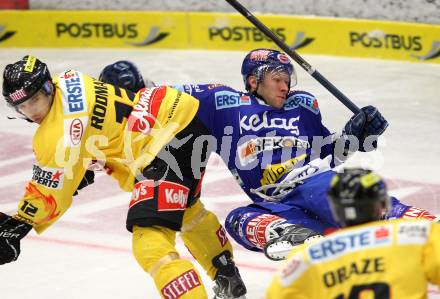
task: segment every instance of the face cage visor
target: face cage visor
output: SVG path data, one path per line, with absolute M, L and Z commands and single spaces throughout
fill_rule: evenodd
M 272 74 L 283 73 L 288 75 L 290 80 L 289 81 L 289 90 L 295 86 L 296 86 L 297 82 L 297 77 L 296 72 L 292 65 L 290 64 L 269 64 L 267 65 L 263 65 L 257 68 L 254 74 L 256 76 L 257 80 L 257 84 L 260 84 L 264 79 L 267 74 Z
M 29 122 L 33 122 L 31 120 L 27 118 L 24 114 L 20 112 L 18 106 L 19 108 L 20 104 L 15 106 L 14 106 L 9 103 L 7 105 L 11 108 L 12 112 L 12 114 L 7 116 L 8 119 L 21 119 L 25 120 Z M 25 101 L 23 103 L 33 98 L 39 91 L 43 92 L 46 96 L 51 96 L 53 92 L 52 82 L 48 80 L 48 81 L 45 82 L 41 88 Z

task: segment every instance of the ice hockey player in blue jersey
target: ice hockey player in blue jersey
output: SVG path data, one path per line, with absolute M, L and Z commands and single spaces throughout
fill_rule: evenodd
M 358 150 L 363 152 L 375 150 L 377 146 L 377 139 L 385 130 L 388 124 L 377 108 L 370 106 L 365 107 L 350 119 L 339 134 L 332 134 L 322 123 L 318 102 L 312 93 L 292 89 L 296 84 L 296 73 L 288 57 L 279 51 L 268 49 L 256 49 L 247 54 L 242 65 L 242 75 L 247 92 L 241 92 L 224 85 L 213 84 L 183 85 L 174 87 L 186 92 L 198 99 L 201 103 L 197 116 L 204 124 L 212 136 L 207 136 L 206 140 L 222 158 L 242 188 L 253 201 L 250 205 L 238 208 L 230 212 L 226 220 L 227 231 L 238 243 L 248 249 L 256 251 L 264 251 L 270 259 L 283 259 L 293 246 L 320 236 L 326 229 L 338 226 L 332 216 L 326 197 L 327 189 L 331 179 L 335 173 L 332 168 L 345 161 L 350 154 Z M 416 217 L 420 216 L 434 220 L 433 216 L 426 211 L 405 205 L 393 198 L 393 208 L 386 218 Z M 109 80 L 113 85 L 119 82 Z

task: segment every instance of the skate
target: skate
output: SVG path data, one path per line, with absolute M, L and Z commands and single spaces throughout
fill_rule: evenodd
M 242 280 L 238 270 L 231 258 L 231 255 L 229 251 L 225 251 L 213 259 L 213 263 L 216 268 L 219 268 L 215 278 L 215 285 L 213 288 L 215 294 L 214 299 L 246 299 L 245 295 L 247 291 L 243 281 Z
M 280 236 L 269 241 L 267 243 L 264 248 L 264 253 L 269 259 L 277 261 L 286 259 L 286 258 L 289 253 L 295 246 L 300 245 L 304 243 L 309 243 L 314 241 L 323 237 L 323 236 L 316 232 L 310 229 L 297 225 L 292 224 L 292 225 L 285 226 L 279 234 Z

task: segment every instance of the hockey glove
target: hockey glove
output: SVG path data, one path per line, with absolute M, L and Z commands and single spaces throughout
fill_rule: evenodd
M 95 175 L 94 171 L 88 170 L 85 173 L 85 174 L 77 189 L 74 193 L 73 195 L 75 196 L 78 195 L 78 190 L 80 190 L 84 188 L 89 185 L 90 185 L 94 183 L 94 179 Z
M 25 237 L 28 232 L 32 229 L 32 226 L 26 223 L 16 219 L 10 216 L 0 212 L 0 265 L 7 263 L 13 262 L 17 259 L 20 253 L 20 240 Z
M 388 126 L 388 123 L 378 110 L 378 109 L 372 106 L 367 106 L 362 108 L 361 107 L 361 111 L 350 119 L 344 127 L 343 134 L 349 136 L 353 136 L 357 138 L 359 142 L 359 150 L 363 152 L 371 151 L 377 148 L 377 139 L 385 130 Z M 371 142 L 371 146 L 364 143 L 369 136 L 372 136 Z

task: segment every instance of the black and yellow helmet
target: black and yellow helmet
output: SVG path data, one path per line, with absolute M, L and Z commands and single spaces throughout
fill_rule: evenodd
M 383 180 L 375 173 L 369 170 L 356 168 L 354 169 L 346 169 L 342 172 L 335 175 L 331 182 L 328 192 L 329 203 L 335 220 L 342 226 L 349 226 L 364 223 L 381 219 L 390 209 L 390 199 L 387 193 L 387 189 Z
M 9 105 L 16 106 L 24 102 L 33 96 L 37 92 L 43 88 L 47 82 L 51 80 L 51 77 L 47 65 L 33 56 L 27 55 L 20 60 L 12 64 L 7 65 L 3 73 L 3 88 L 2 93 Z

